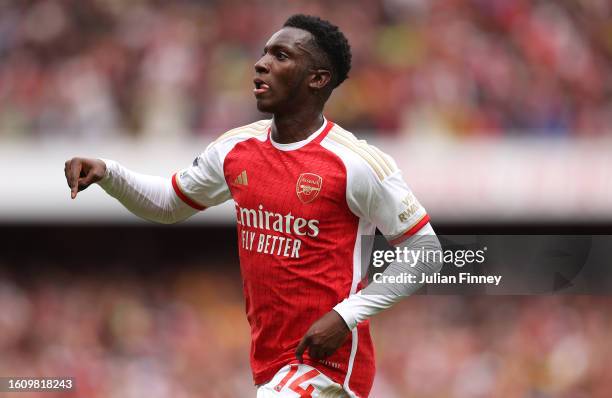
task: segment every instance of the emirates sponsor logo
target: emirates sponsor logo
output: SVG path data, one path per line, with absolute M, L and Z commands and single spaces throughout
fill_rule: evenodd
M 291 212 L 284 214 L 268 211 L 260 204 L 256 210 L 239 206 L 236 202 L 236 212 L 242 249 L 254 252 L 292 258 L 300 258 L 300 251 L 302 244 L 300 237 L 308 236 L 313 238 L 319 235 L 319 220 L 313 219 L 306 219 L 294 216 Z
M 301 202 L 305 204 L 313 202 L 318 196 L 321 190 L 323 181 L 322 177 L 316 174 L 312 173 L 302 173 L 299 177 L 296 184 L 296 191 L 297 195 Z
M 239 206 L 236 202 L 237 221 L 243 228 L 246 227 L 278 232 L 291 235 L 316 237 L 319 233 L 319 220 L 313 219 L 306 220 L 306 219 L 294 216 L 291 212 L 284 214 L 268 211 L 260 204 L 257 209 L 252 209 Z

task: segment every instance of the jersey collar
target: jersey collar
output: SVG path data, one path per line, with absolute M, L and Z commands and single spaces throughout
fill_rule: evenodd
M 276 148 L 282 151 L 290 151 L 300 149 L 308 144 L 313 141 L 320 142 L 334 125 L 333 122 L 329 121 L 324 117 L 324 121 L 321 127 L 313 133 L 309 135 L 306 139 L 299 141 L 291 143 L 284 144 L 275 142 L 271 135 L 271 128 L 268 128 L 268 137 L 271 144 Z

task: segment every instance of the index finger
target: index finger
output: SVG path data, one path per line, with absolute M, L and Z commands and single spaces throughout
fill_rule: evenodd
M 78 179 L 80 175 L 82 168 L 82 162 L 78 159 L 72 159 L 69 166 L 69 172 L 68 181 L 71 188 L 71 198 L 74 199 L 78 192 Z
M 296 349 L 296 357 L 300 363 L 303 363 L 303 354 L 307 347 L 309 346 L 310 342 L 310 337 L 307 333 L 301 340 Z

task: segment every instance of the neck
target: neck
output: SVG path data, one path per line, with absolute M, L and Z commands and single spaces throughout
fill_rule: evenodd
M 293 113 L 289 115 L 283 115 L 275 114 L 271 128 L 272 139 L 276 142 L 282 144 L 297 142 L 305 139 L 322 126 L 324 120 L 321 109 L 309 110 Z

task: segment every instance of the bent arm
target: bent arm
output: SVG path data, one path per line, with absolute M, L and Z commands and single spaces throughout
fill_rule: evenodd
M 176 223 L 184 220 L 197 213 L 197 210 L 184 203 L 175 193 L 170 179 L 154 176 L 144 175 L 130 171 L 115 161 L 102 159 L 106 165 L 106 172 L 104 176 L 98 183 L 109 195 L 115 198 L 132 213 L 146 220 L 167 224 Z
M 378 284 L 373 282 L 357 293 L 350 296 L 335 306 L 334 310 L 342 317 L 351 331 L 359 323 L 380 312 L 392 306 L 403 298 L 412 294 L 422 287 L 423 283 L 386 283 Z M 440 271 L 442 263 L 437 256 L 424 256 L 412 266 L 405 262 L 396 261 L 390 264 L 382 274 L 386 276 L 399 276 L 406 273 L 415 275 L 415 280 L 420 281 L 423 274 L 430 275 Z M 398 247 L 418 251 L 437 251 L 442 249 L 431 225 L 427 224 L 415 235 L 396 246 Z

